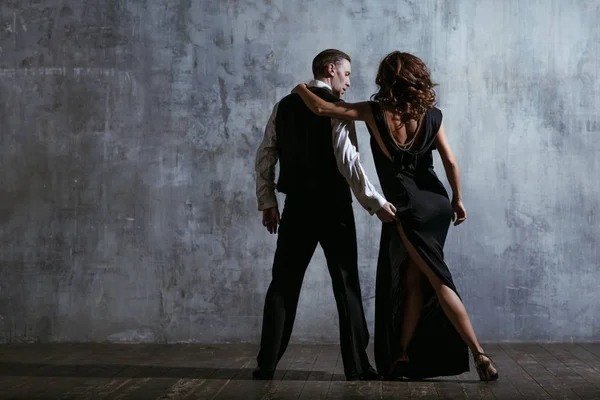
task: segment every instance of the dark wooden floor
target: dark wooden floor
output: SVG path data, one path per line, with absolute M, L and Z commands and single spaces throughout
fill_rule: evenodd
M 494 359 L 501 374 L 500 381 L 491 383 L 480 383 L 472 366 L 471 371 L 457 377 L 443 377 L 421 381 L 384 382 L 380 381 L 345 382 L 337 345 L 291 345 L 282 361 L 273 381 L 251 381 L 251 372 L 255 365 L 256 345 L 159 345 L 93 344 L 14 344 L 0 345 L 0 399 L 309 399 L 528 399 L 600 399 L 600 344 L 487 344 L 485 349 Z

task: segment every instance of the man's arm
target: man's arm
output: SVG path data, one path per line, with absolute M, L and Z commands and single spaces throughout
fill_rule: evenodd
M 275 190 L 275 167 L 278 160 L 276 145 L 276 139 L 275 120 L 277 112 L 278 104 L 276 104 L 268 121 L 265 130 L 264 137 L 257 152 L 255 164 L 256 180 L 256 193 L 258 204 L 258 210 L 263 212 L 262 223 L 270 233 L 277 233 L 277 228 L 280 222 L 280 217 Z
M 265 130 L 263 139 L 257 151 L 255 163 L 256 181 L 256 193 L 258 204 L 258 210 L 262 211 L 273 207 L 277 207 L 277 199 L 275 193 L 275 167 L 278 160 L 276 145 L 275 120 L 277 112 L 278 104 L 276 104 L 268 121 Z
M 356 132 L 354 122 L 343 120 L 332 119 L 332 129 L 333 145 L 335 156 L 339 170 L 345 178 L 359 203 L 372 215 L 381 209 L 387 202 L 385 198 L 378 192 L 368 179 L 360 162 L 360 157 L 357 148 Z

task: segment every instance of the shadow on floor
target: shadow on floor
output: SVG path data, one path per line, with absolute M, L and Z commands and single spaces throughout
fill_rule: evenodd
M 253 368 L 220 368 L 198 367 L 176 367 L 149 365 L 99 364 L 52 364 L 8 362 L 0 362 L 0 376 L 29 377 L 94 377 L 145 378 L 182 378 L 195 379 L 250 380 Z M 276 373 L 274 379 L 295 380 L 306 380 L 311 371 L 294 370 Z M 318 371 L 312 371 L 313 377 L 321 375 L 325 380 L 331 380 L 332 374 Z M 345 380 L 343 375 L 333 375 L 334 380 Z
M 148 365 L 102 364 L 52 364 L 8 362 L 0 362 L 0 376 L 27 377 L 64 377 L 87 378 L 91 377 L 122 378 L 174 378 L 232 380 L 250 380 L 253 368 L 223 368 L 193 367 L 175 367 Z M 286 371 L 277 371 L 273 380 L 296 381 L 342 381 L 346 380 L 344 374 L 335 374 L 323 371 L 290 370 Z M 456 382 L 455 379 L 427 379 L 428 382 Z M 461 380 L 462 383 L 479 383 L 477 380 L 470 381 Z

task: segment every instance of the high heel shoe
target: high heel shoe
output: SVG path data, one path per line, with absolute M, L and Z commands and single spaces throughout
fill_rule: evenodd
M 498 371 L 491 373 L 491 358 L 486 354 L 482 352 L 474 352 L 473 357 L 475 364 L 477 372 L 481 381 L 486 381 L 486 382 L 498 380 L 499 376 Z M 484 360 L 483 357 L 487 358 L 487 360 Z
M 397 379 L 404 376 L 408 368 L 409 362 L 409 358 L 400 356 L 391 363 L 387 373 L 385 377 Z

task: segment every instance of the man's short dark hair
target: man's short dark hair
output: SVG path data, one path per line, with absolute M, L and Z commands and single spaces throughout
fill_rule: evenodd
M 314 78 L 320 78 L 326 76 L 327 65 L 331 63 L 337 64 L 338 63 L 345 59 L 351 62 L 351 58 L 345 53 L 339 50 L 335 49 L 326 49 L 318 54 L 313 60 L 312 65 L 312 69 Z

